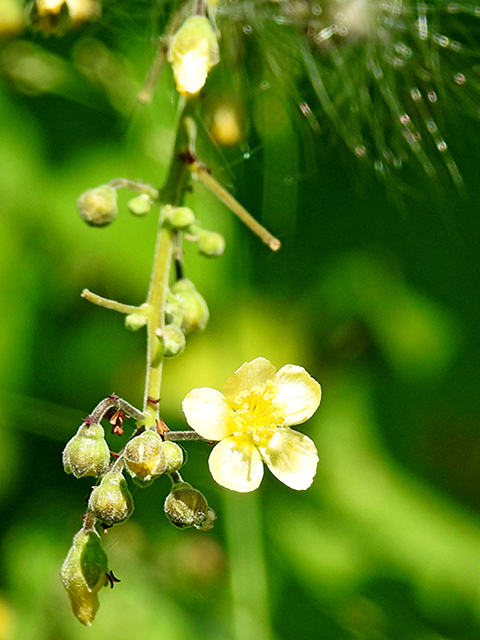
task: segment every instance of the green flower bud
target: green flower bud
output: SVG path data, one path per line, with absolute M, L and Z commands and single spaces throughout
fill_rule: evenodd
M 147 324 L 147 320 L 146 316 L 140 313 L 133 313 L 125 316 L 125 327 L 132 331 L 136 331 Z
M 172 293 L 176 295 L 180 302 L 182 310 L 182 329 L 186 334 L 192 331 L 204 329 L 208 321 L 209 313 L 205 299 L 197 292 L 193 283 L 187 279 L 179 279 L 172 287 Z
M 175 442 L 166 440 L 163 444 L 163 448 L 165 456 L 166 461 L 166 465 L 165 472 L 170 475 L 176 472 L 180 469 L 183 464 L 184 460 L 184 456 L 183 449 Z
M 179 327 L 173 324 L 169 324 L 164 327 L 161 334 L 161 339 L 163 343 L 164 356 L 169 357 L 173 357 L 184 351 L 186 345 L 186 341 L 184 333 Z
M 98 477 L 104 474 L 108 469 L 110 458 L 110 454 L 108 446 L 105 440 L 104 428 L 98 424 L 93 424 L 89 425 L 84 423 L 79 428 L 76 434 L 67 444 L 63 452 L 63 462 L 65 473 L 72 473 L 76 478 L 87 476 L 91 476 Z
M 131 213 L 132 213 L 138 216 L 143 216 L 150 212 L 152 203 L 151 199 L 149 195 L 144 193 L 137 196 L 130 200 L 127 205 Z
M 169 222 L 175 229 L 187 229 L 191 225 L 195 223 L 195 216 L 192 210 L 187 207 L 173 207 L 170 205 L 166 205 L 162 210 L 163 219 Z
M 81 216 L 89 225 L 101 227 L 106 225 L 113 221 L 118 212 L 117 195 L 117 191 L 112 187 L 108 185 L 104 185 L 99 187 L 85 191 L 77 200 L 77 208 Z
M 134 479 L 140 479 L 140 486 L 145 486 L 145 483 L 149 484 L 157 477 L 164 473 L 166 466 L 166 461 L 163 446 L 163 441 L 159 434 L 155 431 L 148 430 L 137 436 L 128 442 L 125 448 L 124 456 L 127 470 Z
M 198 238 L 197 245 L 200 253 L 208 257 L 215 257 L 223 255 L 225 248 L 225 238 L 219 233 L 201 230 L 198 234 Z
M 74 537 L 72 546 L 61 568 L 61 579 L 70 599 L 73 612 L 77 618 L 82 624 L 90 626 L 99 607 L 98 596 L 98 591 L 107 584 L 108 560 L 107 556 L 101 545 L 100 537 L 96 531 L 82 529 Z
M 180 482 L 175 484 L 166 499 L 164 507 L 165 512 L 168 518 L 173 525 L 179 528 L 183 528 L 194 527 L 200 530 L 208 530 L 212 528 L 216 515 L 214 511 L 208 507 L 207 501 L 201 492 L 195 489 L 188 482 Z
M 133 500 L 124 477 L 120 472 L 113 471 L 106 474 L 102 479 L 100 485 L 94 488 L 90 496 L 88 504 L 88 508 L 99 521 L 105 525 L 110 526 L 123 522 L 128 519 L 133 511 Z

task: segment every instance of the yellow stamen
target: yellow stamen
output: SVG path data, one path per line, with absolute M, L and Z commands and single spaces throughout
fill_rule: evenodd
M 234 437 L 247 439 L 256 446 L 261 447 L 267 446 L 271 438 L 280 426 L 284 424 L 284 414 L 275 401 L 277 389 L 272 381 L 268 381 L 264 387 L 255 386 L 248 390 L 241 391 L 231 403 L 230 419 L 232 423 L 232 433 Z

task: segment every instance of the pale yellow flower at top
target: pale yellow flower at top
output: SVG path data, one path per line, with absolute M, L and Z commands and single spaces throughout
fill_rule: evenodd
M 188 424 L 200 435 L 209 440 L 219 441 L 212 450 L 209 459 L 209 467 L 215 482 L 227 488 L 240 492 L 248 492 L 258 488 L 263 477 L 263 462 L 278 479 L 291 488 L 299 490 L 307 489 L 311 484 L 316 472 L 318 457 L 315 445 L 311 439 L 289 427 L 305 422 L 312 416 L 320 404 L 322 387 L 301 366 L 286 365 L 278 371 L 267 359 L 260 357 L 241 366 L 225 383 L 223 392 L 207 387 L 194 389 L 185 397 L 182 405 Z
M 186 20 L 172 38 L 168 52 L 168 60 L 172 65 L 176 85 L 179 92 L 184 95 L 194 95 L 204 86 L 210 69 L 219 62 L 217 37 L 209 19 L 203 16 L 193 16 Z

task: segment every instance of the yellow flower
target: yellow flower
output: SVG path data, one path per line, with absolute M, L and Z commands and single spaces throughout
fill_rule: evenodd
M 259 487 L 263 476 L 263 461 L 278 479 L 291 488 L 299 490 L 307 489 L 311 484 L 315 475 L 318 459 L 316 447 L 310 438 L 290 428 L 309 419 L 318 408 L 321 398 L 321 386 L 301 366 L 286 365 L 277 372 L 274 366 L 266 359 L 260 357 L 241 366 L 224 384 L 224 393 L 207 387 L 192 390 L 185 398 L 182 405 L 188 424 L 200 435 L 210 440 L 219 440 L 209 456 L 209 467 L 215 481 L 222 486 L 240 492 L 249 492 Z
M 184 95 L 194 95 L 204 86 L 210 69 L 219 62 L 219 54 L 216 34 L 208 18 L 201 16 L 194 16 L 187 19 L 173 37 L 168 52 L 168 61 L 172 64 L 176 85 L 179 92 Z

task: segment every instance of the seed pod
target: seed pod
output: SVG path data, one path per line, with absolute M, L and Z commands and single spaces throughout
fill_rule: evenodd
M 99 607 L 98 596 L 98 591 L 107 584 L 108 560 L 107 556 L 101 545 L 100 537 L 96 531 L 82 529 L 74 536 L 73 543 L 61 568 L 61 579 L 70 599 L 73 612 L 77 618 L 82 624 L 90 626 Z
M 110 454 L 108 446 L 105 440 L 104 428 L 98 424 L 93 424 L 89 425 L 84 423 L 79 428 L 76 435 L 68 442 L 63 452 L 63 462 L 65 473 L 72 473 L 76 478 L 90 476 L 98 477 L 104 474 L 108 469 L 110 458 Z
M 170 475 L 176 472 L 180 469 L 183 464 L 184 460 L 184 456 L 183 449 L 175 442 L 166 440 L 163 444 L 163 448 L 165 456 L 166 461 L 166 465 L 165 472 Z
M 105 226 L 114 220 L 118 213 L 117 192 L 114 188 L 108 185 L 104 185 L 99 187 L 85 191 L 77 200 L 77 208 L 82 218 L 88 225 L 101 227 Z
M 124 477 L 120 472 L 113 471 L 106 474 L 102 479 L 100 485 L 94 488 L 90 496 L 88 504 L 88 508 L 99 521 L 108 527 L 126 521 L 133 511 L 133 500 Z
M 208 321 L 209 317 L 208 307 L 205 300 L 197 291 L 193 282 L 187 279 L 181 279 L 174 283 L 171 289 L 172 293 L 175 294 L 180 303 L 182 311 L 182 320 L 181 325 L 184 332 L 188 333 L 192 331 L 204 329 Z
M 184 482 L 180 482 L 175 484 L 166 499 L 164 507 L 165 513 L 172 524 L 179 528 L 183 528 L 194 527 L 200 530 L 208 530 L 212 528 L 216 515 L 214 511 L 208 507 L 206 499 L 201 492 L 193 488 L 189 483 Z
M 126 467 L 128 471 L 134 480 L 140 479 L 139 484 L 144 487 L 146 483 L 150 484 L 157 477 L 164 473 L 166 466 L 166 462 L 162 439 L 157 432 L 148 430 L 137 436 L 127 443 L 124 454 Z

